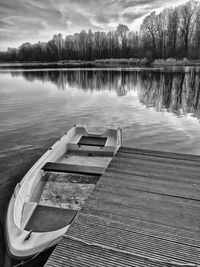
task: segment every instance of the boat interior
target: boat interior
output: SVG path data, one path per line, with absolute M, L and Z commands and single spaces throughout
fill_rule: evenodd
M 43 172 L 43 175 L 37 184 L 28 202 L 25 202 L 22 213 L 21 226 L 24 230 L 35 232 L 47 232 L 57 230 L 70 224 L 79 210 L 81 209 L 85 201 L 91 193 L 100 177 L 111 160 L 113 155 L 111 152 L 103 152 L 98 149 L 105 146 L 108 137 L 86 136 L 82 136 L 76 144 L 77 148 L 73 146 L 68 148 L 66 152 L 54 162 L 46 162 L 42 168 Z M 89 150 L 84 148 L 89 146 Z

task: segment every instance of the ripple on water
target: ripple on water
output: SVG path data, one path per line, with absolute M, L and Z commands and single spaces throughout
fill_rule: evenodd
M 123 144 L 131 147 L 188 153 L 200 155 L 199 115 L 200 97 L 197 86 L 199 79 L 198 73 L 192 73 L 189 68 L 176 71 L 176 69 L 144 69 L 140 68 L 128 70 L 45 70 L 0 72 L 0 165 L 1 172 L 0 189 L 0 210 L 3 214 L 9 198 L 15 185 L 32 165 L 52 144 L 63 131 L 69 129 L 76 123 L 84 123 L 92 130 L 102 131 L 105 127 L 121 127 L 123 131 Z M 181 88 L 179 87 L 183 77 L 184 81 Z M 195 82 L 191 82 L 192 77 L 195 77 Z M 0 255 L 0 263 L 4 257 Z

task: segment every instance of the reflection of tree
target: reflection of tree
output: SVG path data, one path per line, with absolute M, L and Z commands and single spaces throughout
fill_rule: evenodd
M 137 90 L 140 101 L 142 103 L 148 107 L 154 107 L 157 111 L 166 110 L 180 116 L 183 113 L 192 113 L 199 117 L 200 95 L 200 75 L 197 71 L 181 72 L 164 72 L 153 70 L 132 71 L 126 70 L 121 71 L 113 70 L 69 70 L 65 71 L 55 70 L 49 70 L 45 71 L 34 71 L 12 72 L 13 77 L 21 75 L 27 80 L 32 82 L 38 80 L 45 82 L 49 81 L 55 84 L 59 89 L 64 90 L 68 86 L 72 88 L 78 88 L 85 91 L 99 91 L 103 90 L 114 91 L 120 96 L 125 96 L 129 90 Z
M 43 82 L 51 81 L 53 83 L 58 87 L 58 89 L 64 90 L 67 84 L 70 87 L 74 87 L 87 91 L 99 90 L 97 91 L 103 90 L 116 91 L 119 96 L 126 95 L 127 91 L 132 89 L 135 86 L 137 73 L 133 72 L 130 76 L 130 71 L 117 71 L 95 70 L 91 71 L 87 70 L 71 70 L 65 71 L 50 70 L 46 71 L 30 71 L 12 72 L 11 74 L 13 77 L 22 75 L 26 80 L 32 82 L 36 80 L 40 80 Z
M 43 82 L 49 82 L 49 81 L 55 84 L 58 88 L 59 89 L 64 90 L 67 82 L 67 77 L 64 75 L 63 75 L 62 71 L 47 71 L 43 70 L 45 71 L 29 71 L 13 72 L 10 74 L 14 77 L 18 76 L 22 76 L 28 81 L 34 82 L 35 80 L 39 80 Z
M 138 92 L 141 103 L 145 104 L 148 107 L 155 107 L 157 111 L 166 110 L 174 113 L 178 116 L 182 114 L 191 113 L 195 116 L 199 117 L 200 95 L 200 75 L 195 71 L 191 71 L 186 73 L 182 72 L 173 72 L 169 73 L 157 72 L 152 72 L 141 74 L 141 80 L 140 89 Z

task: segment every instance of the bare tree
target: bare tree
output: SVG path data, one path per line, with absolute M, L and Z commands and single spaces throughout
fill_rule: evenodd
M 157 42 L 157 56 L 161 58 L 165 56 L 165 49 L 166 41 L 167 23 L 167 12 L 165 9 L 164 11 L 155 16 L 155 26 L 156 32 L 155 30 Z
M 198 4 L 196 10 L 195 18 L 194 23 L 194 31 L 192 40 L 193 42 L 193 49 L 192 49 L 193 51 L 192 56 L 193 58 L 197 58 L 200 53 L 200 4 Z
M 170 57 L 175 57 L 176 53 L 177 41 L 178 36 L 179 18 L 178 9 L 176 8 L 169 8 L 171 9 L 167 9 L 167 15 L 168 19 L 167 28 L 167 56 Z
M 55 34 L 52 39 L 46 43 L 38 43 L 34 44 L 26 43 L 22 44 L 18 49 L 8 49 L 7 52 L 0 52 L 0 60 L 7 61 L 17 60 L 22 61 L 41 60 L 58 60 L 62 59 L 75 60 L 88 60 L 112 58 L 118 58 L 147 57 L 150 63 L 154 58 L 167 58 L 171 57 L 180 58 L 186 57 L 196 59 L 200 59 L 200 2 L 191 0 L 177 7 L 166 9 L 159 13 L 152 12 L 151 14 L 145 17 L 141 25 L 141 29 L 139 33 L 130 30 L 126 25 L 120 24 L 115 31 L 104 32 L 102 31 L 93 32 L 92 30 L 87 31 L 83 30 L 79 33 L 71 35 L 67 35 L 64 41 L 61 34 Z
M 124 56 L 126 51 L 127 45 L 127 34 L 129 30 L 129 29 L 126 25 L 120 24 L 119 24 L 117 28 L 117 31 L 116 32 L 118 36 L 121 46 L 122 52 L 122 56 Z
M 198 3 L 194 1 L 190 1 L 185 4 L 180 6 L 179 8 L 180 16 L 180 32 L 181 42 L 181 47 L 183 50 L 183 56 L 188 57 L 189 46 L 192 35 L 193 30 L 194 26 L 194 21 L 195 9 L 197 4 Z

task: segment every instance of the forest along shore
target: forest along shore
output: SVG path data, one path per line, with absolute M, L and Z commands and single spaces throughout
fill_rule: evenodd
M 140 59 L 134 58 L 131 58 L 127 59 L 103 59 L 91 61 L 72 60 L 68 60 L 51 62 L 10 62 L 4 63 L 6 62 L 0 62 L 0 67 L 1 69 L 12 68 L 25 68 L 29 69 L 38 68 L 105 68 L 128 67 L 154 67 L 177 66 L 200 66 L 200 60 L 186 60 L 188 59 L 177 60 L 172 58 L 166 59 L 157 59 L 152 62 L 146 58 Z
M 33 62 L 35 61 L 29 62 L 11 62 L 3 63 L 5 62 L 0 62 L 0 68 L 25 68 L 29 69 L 36 68 L 106 68 L 127 67 L 138 67 L 151 66 L 151 62 L 149 62 L 146 58 L 142 59 L 137 59 L 132 58 L 128 59 L 103 59 L 90 61 L 80 60 L 63 60 L 52 62 Z

